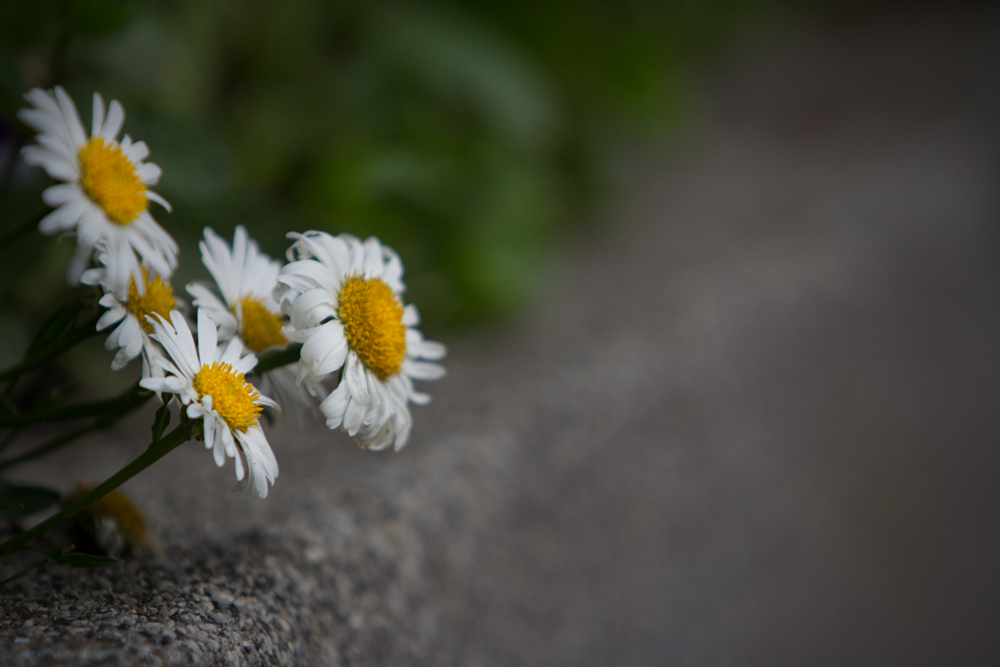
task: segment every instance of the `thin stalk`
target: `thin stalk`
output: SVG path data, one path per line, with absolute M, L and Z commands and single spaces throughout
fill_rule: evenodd
M 63 522 L 71 518 L 102 497 L 157 461 L 171 451 L 188 440 L 202 434 L 202 421 L 183 421 L 178 427 L 162 438 L 151 443 L 143 453 L 105 481 L 72 503 L 56 514 L 28 530 L 0 545 L 0 556 L 27 548 L 28 543 Z
M 299 360 L 302 344 L 292 344 L 284 349 L 265 353 L 258 358 L 258 363 L 251 372 L 259 376 L 266 372 L 295 362 Z
M 89 433 L 102 427 L 103 425 L 99 420 L 92 423 L 56 437 L 37 447 L 21 454 L 7 459 L 0 462 L 0 471 L 12 467 L 24 462 L 39 458 Z
M 65 421 L 97 416 L 115 419 L 142 406 L 154 395 L 151 391 L 140 388 L 137 383 L 121 394 L 112 398 L 66 406 L 49 407 L 31 412 L 9 415 L 0 415 L 0 428 L 14 426 L 19 426 L 39 422 L 46 422 Z
M 19 225 L 8 231 L 0 238 L 0 248 L 5 248 L 27 235 L 36 228 L 39 223 L 50 211 L 46 210 L 33 216 Z

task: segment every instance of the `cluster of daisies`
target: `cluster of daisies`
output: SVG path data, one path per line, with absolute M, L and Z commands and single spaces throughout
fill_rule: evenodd
M 114 100 L 106 108 L 101 95 L 94 93 L 92 128 L 88 136 L 74 102 L 60 86 L 51 91 L 34 89 L 25 96 L 31 107 L 20 110 L 19 119 L 38 131 L 37 144 L 23 149 L 25 163 L 41 167 L 58 183 L 44 191 L 44 202 L 54 209 L 38 224 L 42 234 L 74 234 L 78 242 L 66 276 L 70 284 L 98 285 L 103 292 L 98 330 L 113 329 L 105 342 L 115 371 L 142 357 L 142 388 L 172 395 L 186 407 L 187 418 L 204 420 L 204 441 L 221 467 L 229 456 L 235 460 L 238 488 L 252 488 L 256 497 L 265 497 L 278 474 L 278 464 L 259 422 L 263 407 L 319 410 L 330 429 L 344 429 L 362 448 L 404 447 L 412 427 L 409 403 L 426 404 L 430 396 L 415 390 L 412 380 L 434 380 L 443 376 L 444 345 L 423 339 L 415 306 L 402 304 L 403 266 L 397 254 L 377 240 L 315 231 L 291 234 L 286 265 L 264 254 L 240 225 L 231 244 L 206 227 L 200 247 L 202 259 L 216 286 L 197 283 L 185 287 L 192 300 L 187 306 L 169 283 L 178 261 L 178 245 L 149 212 L 150 201 L 170 210 L 169 203 L 150 189 L 160 178 L 161 168 L 146 160 L 150 152 L 146 143 L 119 136 L 126 118 L 121 104 Z M 257 365 L 257 354 L 301 344 L 297 362 L 265 372 L 257 388 L 244 377 Z

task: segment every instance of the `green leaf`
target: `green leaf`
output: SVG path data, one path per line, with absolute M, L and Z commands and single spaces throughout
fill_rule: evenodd
M 71 546 L 63 549 L 54 549 L 50 550 L 40 549 L 31 549 L 56 563 L 66 564 L 72 567 L 81 568 L 106 567 L 123 563 L 119 559 L 76 552 L 70 552 L 74 548 Z
M 30 515 L 44 510 L 61 500 L 61 494 L 53 490 L 42 487 L 15 485 L 0 479 L 0 518 L 11 519 Z
M 152 428 L 152 436 L 153 442 L 159 441 L 166 428 L 169 424 L 171 419 L 171 415 L 167 404 L 166 403 L 156 411 Z

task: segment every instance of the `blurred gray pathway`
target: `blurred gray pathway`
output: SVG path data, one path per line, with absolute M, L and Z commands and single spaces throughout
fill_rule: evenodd
M 927 15 L 810 36 L 737 57 L 708 93 L 708 121 L 672 160 L 635 156 L 622 162 L 623 199 L 608 228 L 578 243 L 536 316 L 510 330 L 452 342 L 448 379 L 432 388 L 436 403 L 416 412 L 415 438 L 401 455 L 366 454 L 321 429 L 272 431 L 282 476 L 266 502 L 238 500 L 226 491 L 233 477 L 194 444 L 176 452 L 126 487 L 154 523 L 164 544 L 161 556 L 94 573 L 44 567 L 1 592 L 0 664 L 689 665 L 993 664 L 1000 650 L 1000 204 L 1000 21 Z M 24 473 L 39 478 L 57 464 L 64 484 L 104 477 L 129 457 L 148 426 L 142 419 L 81 455 L 69 453 Z

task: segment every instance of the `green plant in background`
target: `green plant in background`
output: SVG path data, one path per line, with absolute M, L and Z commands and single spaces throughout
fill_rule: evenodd
M 291 219 L 303 226 L 377 235 L 409 257 L 411 299 L 421 304 L 430 328 L 509 315 L 531 300 L 543 284 L 558 231 L 570 220 L 580 220 L 600 181 L 603 143 L 610 132 L 626 126 L 662 131 L 683 113 L 684 79 L 690 62 L 774 0 L 616 3 L 585 0 L 439 2 L 435 3 L 298 0 L 279 3 L 245 0 L 157 2 L 153 0 L 40 0 L 6 3 L 0 10 L 0 103 L 9 131 L 22 132 L 12 119 L 21 90 L 61 82 L 80 103 L 91 90 L 100 89 L 126 102 L 135 132 L 158 146 L 158 160 L 167 174 L 159 189 L 179 209 L 172 222 L 182 247 L 191 250 L 205 224 L 227 233 L 238 223 L 246 224 L 273 255 L 280 250 L 281 234 Z

